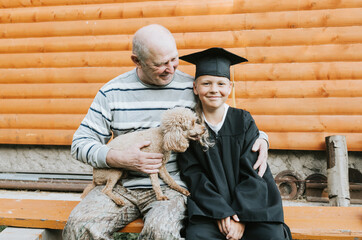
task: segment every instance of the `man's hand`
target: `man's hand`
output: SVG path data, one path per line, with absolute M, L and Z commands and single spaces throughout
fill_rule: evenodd
M 259 168 L 258 175 L 262 177 L 263 176 L 265 172 L 267 167 L 268 149 L 268 145 L 265 139 L 259 138 L 255 141 L 255 142 L 252 148 L 252 151 L 256 152 L 259 151 L 258 159 L 257 160 L 253 167 L 255 170 Z
M 228 217 L 217 221 L 218 226 L 221 233 L 226 236 L 226 239 L 233 240 L 238 240 L 242 238 L 245 228 L 245 226 L 242 222 L 241 224 L 237 215 L 233 215 L 232 217 Z
M 138 144 L 131 148 L 125 151 L 120 151 L 115 149 L 111 149 L 108 153 L 106 159 L 108 166 L 116 168 L 124 168 L 130 170 L 141 172 L 148 174 L 154 173 L 158 173 L 160 166 L 161 168 L 162 162 L 163 154 L 157 153 L 150 153 L 141 151 L 141 149 L 150 145 L 152 143 L 149 141 L 145 141 L 145 142 Z

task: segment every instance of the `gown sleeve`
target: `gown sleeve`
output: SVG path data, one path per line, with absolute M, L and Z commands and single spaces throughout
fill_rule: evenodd
M 190 190 L 191 195 L 188 199 L 188 208 L 189 218 L 191 219 L 195 216 L 209 217 L 215 219 L 221 219 L 236 214 L 230 205 L 226 201 L 221 194 L 219 194 L 216 187 L 209 179 L 205 170 L 201 168 L 199 161 L 204 157 L 203 151 L 196 147 L 195 144 L 191 144 L 188 150 L 184 153 L 180 154 L 179 163 L 182 178 L 187 184 Z
M 256 153 L 251 150 L 253 145 L 259 134 L 258 129 L 253 119 L 249 113 L 245 111 L 245 126 L 244 124 L 245 134 L 241 155 L 239 161 L 240 161 L 239 176 L 242 180 L 237 183 L 235 187 L 232 205 L 233 209 L 235 209 L 241 221 L 257 222 L 264 221 L 272 221 L 279 222 L 283 221 L 281 206 L 280 196 L 269 167 L 262 178 L 256 173 L 259 171 L 252 168 L 257 159 L 259 153 Z

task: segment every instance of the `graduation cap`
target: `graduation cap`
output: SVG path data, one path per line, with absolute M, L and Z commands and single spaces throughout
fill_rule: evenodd
M 206 50 L 199 52 L 193 53 L 179 58 L 185 61 L 196 65 L 195 79 L 199 77 L 199 76 L 208 75 L 225 77 L 230 79 L 230 66 L 239 63 L 249 61 L 244 58 L 234 54 L 222 48 L 218 48 L 210 48 Z

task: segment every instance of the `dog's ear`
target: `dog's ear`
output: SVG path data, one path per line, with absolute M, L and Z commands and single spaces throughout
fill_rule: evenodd
M 172 126 L 169 130 L 164 132 L 164 150 L 168 151 L 181 152 L 185 152 L 189 145 L 189 141 L 185 137 L 182 130 L 179 126 Z

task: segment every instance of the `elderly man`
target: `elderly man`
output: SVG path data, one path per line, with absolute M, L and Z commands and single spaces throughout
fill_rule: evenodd
M 165 110 L 178 106 L 194 108 L 195 104 L 192 85 L 194 80 L 191 76 L 176 70 L 179 64 L 177 47 L 172 34 L 164 27 L 154 24 L 143 27 L 136 32 L 133 39 L 133 49 L 131 59 L 135 63 L 136 68 L 113 79 L 101 88 L 95 98 L 86 116 L 74 135 L 71 152 L 74 158 L 98 168 L 123 168 L 130 171 L 130 176 L 122 182 L 124 187 L 117 185 L 114 189 L 115 194 L 120 194 L 126 204 L 121 208 L 101 192 L 102 186 L 96 187 L 82 200 L 72 212 L 63 233 L 63 238 L 68 240 L 77 239 L 112 239 L 113 233 L 122 228 L 132 221 L 142 216 L 144 220 L 144 227 L 138 239 L 180 239 L 180 230 L 182 229 L 186 211 L 186 197 L 163 184 L 162 189 L 165 194 L 170 200 L 157 202 L 147 173 L 156 173 L 161 165 L 162 154 L 141 152 L 142 148 L 150 144 L 150 142 L 141 142 L 126 151 L 120 151 L 109 148 L 106 144 L 111 138 L 129 132 L 158 126 L 160 122 L 160 117 Z M 259 139 L 255 142 L 254 149 L 260 152 L 258 161 L 255 168 L 259 168 L 259 174 L 263 175 L 266 166 L 267 150 L 267 136 L 263 133 L 264 139 Z M 174 153 L 166 166 L 171 175 L 179 185 L 186 187 L 185 183 L 181 181 Z

